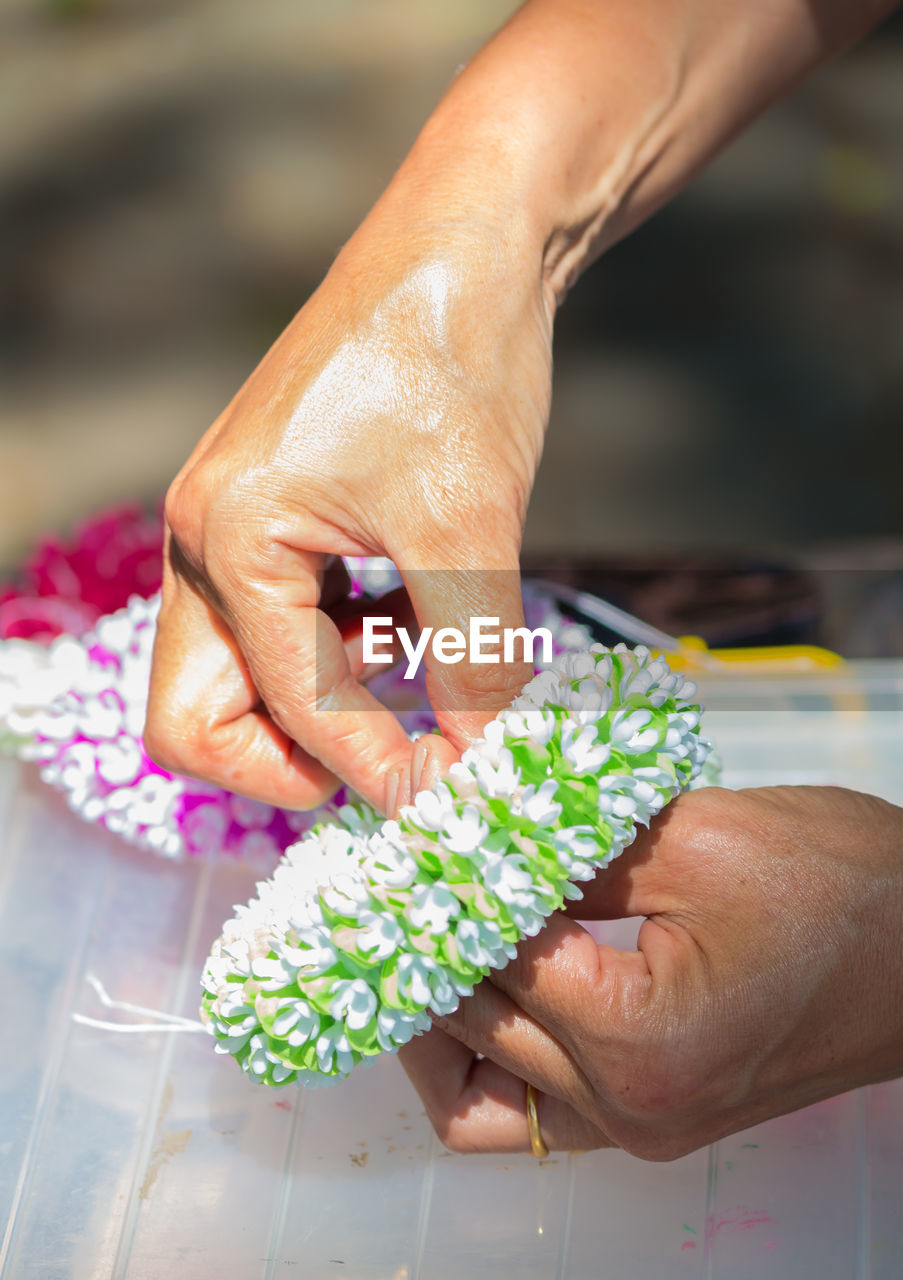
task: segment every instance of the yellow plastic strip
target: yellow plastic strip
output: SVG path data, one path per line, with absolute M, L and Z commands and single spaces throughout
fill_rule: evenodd
M 679 636 L 680 648 L 672 657 L 686 670 L 712 669 L 712 658 L 736 668 L 761 669 L 770 671 L 803 672 L 836 668 L 844 665 L 844 659 L 838 654 L 819 646 L 802 644 L 798 645 L 763 646 L 709 649 L 704 640 L 697 636 Z

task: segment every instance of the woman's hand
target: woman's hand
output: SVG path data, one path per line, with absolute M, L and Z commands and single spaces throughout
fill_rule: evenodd
M 498 617 L 500 628 L 521 624 L 518 555 L 522 525 L 549 411 L 551 323 L 556 302 L 591 258 L 643 220 L 691 177 L 743 124 L 823 59 L 854 40 L 891 7 L 891 0 L 781 0 L 779 4 L 725 7 L 722 0 L 608 0 L 529 0 L 456 78 L 390 185 L 316 292 L 196 449 L 169 492 L 167 561 L 146 731 L 148 748 L 161 764 L 282 805 L 309 808 L 329 795 L 340 778 L 386 809 L 432 778 L 511 697 L 528 675 L 526 664 L 435 666 L 427 677 L 430 700 L 445 737 L 418 749 L 409 780 L 410 747 L 397 721 L 366 692 L 359 645 L 336 625 L 346 585 L 335 556 L 385 553 L 401 570 L 419 624 L 464 628 L 472 615 Z
M 551 310 L 540 286 L 539 250 L 488 213 L 454 222 L 454 201 L 446 194 L 441 227 L 412 226 L 395 216 L 396 188 L 346 247 L 324 282 L 203 439 L 170 489 L 167 503 L 168 549 L 146 734 L 149 750 L 162 765 L 283 806 L 307 808 L 329 797 L 341 777 L 377 806 L 390 808 L 410 794 L 411 746 L 399 723 L 365 688 L 359 635 L 337 624 L 348 582 L 336 556 L 387 555 L 400 567 L 418 625 L 467 629 L 470 616 L 498 617 L 500 627 L 523 625 L 518 561 L 523 521 L 543 440 L 550 392 Z M 433 665 L 427 652 L 428 692 L 445 740 L 430 738 L 431 757 L 419 785 L 455 757 L 533 673 L 524 663 Z M 405 622 L 407 601 L 395 599 L 369 613 L 395 612 Z M 423 746 L 413 767 L 424 766 Z
M 711 789 L 687 793 L 672 803 L 624 855 L 599 875 L 571 910 L 583 920 L 645 916 L 635 952 L 600 945 L 574 920 L 558 914 L 538 937 L 524 941 L 514 962 L 482 983 L 453 1016 L 436 1019 L 436 1029 L 401 1049 L 401 1058 L 442 1141 L 459 1152 L 529 1150 L 524 1080 L 539 1090 L 540 1132 L 551 1149 L 619 1146 L 643 1158 L 671 1159 L 752 1124 L 869 1082 L 891 1078 L 903 1072 L 903 968 L 899 943 L 903 929 L 903 810 L 875 798 L 835 788 L 786 787 L 736 792 Z

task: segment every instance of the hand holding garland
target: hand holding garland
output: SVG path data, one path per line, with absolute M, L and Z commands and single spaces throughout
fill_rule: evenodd
M 540 935 L 520 943 L 516 960 L 481 984 L 456 1012 L 436 1019 L 433 1031 L 403 1048 L 399 1055 L 444 1143 L 457 1151 L 515 1151 L 528 1149 L 523 1080 L 540 1089 L 539 1120 L 545 1143 L 558 1149 L 618 1146 L 645 1158 L 668 1160 L 753 1124 L 859 1086 L 903 1074 L 903 967 L 899 960 L 903 919 L 903 810 L 871 796 L 825 787 L 777 787 L 734 792 L 709 787 L 679 796 L 619 860 L 597 876 L 567 915 L 558 913 Z M 645 916 L 635 952 L 600 946 L 570 914 L 585 920 Z

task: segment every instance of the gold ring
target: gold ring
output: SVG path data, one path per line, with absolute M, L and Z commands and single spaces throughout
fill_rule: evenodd
M 532 1084 L 526 1083 L 526 1113 L 531 1152 L 534 1157 L 541 1159 L 548 1157 L 549 1150 L 544 1141 L 541 1133 L 538 1114 L 538 1093 Z

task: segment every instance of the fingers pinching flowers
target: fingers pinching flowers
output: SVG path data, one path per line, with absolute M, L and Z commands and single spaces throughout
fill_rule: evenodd
M 225 590 L 186 567 L 183 554 L 168 557 L 153 665 L 145 738 L 152 757 L 173 771 L 196 775 L 234 791 L 289 808 L 313 808 L 333 794 L 343 777 L 375 804 L 383 804 L 384 771 L 394 763 L 407 765 L 411 747 L 400 722 L 355 680 L 339 629 L 318 606 L 317 557 L 297 557 L 292 582 L 255 586 L 251 569 L 243 589 L 227 604 Z

